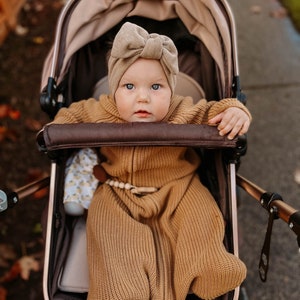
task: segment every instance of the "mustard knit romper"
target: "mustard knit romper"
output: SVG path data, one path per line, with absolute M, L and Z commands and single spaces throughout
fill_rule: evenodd
M 190 291 L 203 299 L 213 299 L 239 286 L 246 276 L 246 266 L 235 256 L 227 252 L 223 244 L 224 232 L 224 223 L 222 215 L 210 193 L 201 183 L 195 172 L 200 162 L 198 157 L 192 149 L 181 147 L 102 147 L 101 152 L 107 159 L 101 164 L 109 176 L 114 180 L 126 182 L 139 187 L 156 187 L 159 191 L 141 196 L 134 195 L 128 190 L 104 184 L 100 185 L 96 191 L 88 212 L 87 233 L 90 285 L 88 300 L 114 299 L 127 299 L 184 300 Z M 226 99 L 218 102 L 202 100 L 195 106 L 190 97 L 173 96 L 170 111 L 164 120 L 171 123 L 200 123 L 205 124 L 208 120 L 228 107 L 235 106 L 241 108 L 249 114 L 248 110 L 236 99 Z M 91 99 L 74 103 L 67 109 L 61 109 L 54 122 L 59 123 L 92 122 L 124 122 L 120 118 L 112 97 L 104 95 L 98 101 Z

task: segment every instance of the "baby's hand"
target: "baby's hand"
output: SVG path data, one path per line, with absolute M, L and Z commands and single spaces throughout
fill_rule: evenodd
M 228 139 L 232 139 L 237 135 L 241 135 L 245 134 L 248 130 L 250 125 L 250 119 L 247 113 L 245 112 L 241 109 L 236 107 L 231 107 L 209 120 L 208 124 L 211 125 L 218 125 L 219 134 L 222 136 L 228 134 Z

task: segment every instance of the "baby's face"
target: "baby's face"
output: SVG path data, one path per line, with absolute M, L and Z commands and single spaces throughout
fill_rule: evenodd
M 161 65 L 158 60 L 140 58 L 128 68 L 120 80 L 119 85 L 115 93 L 115 99 L 118 111 L 122 119 L 129 122 L 159 122 L 165 117 L 169 109 L 171 98 L 171 91 L 165 74 Z

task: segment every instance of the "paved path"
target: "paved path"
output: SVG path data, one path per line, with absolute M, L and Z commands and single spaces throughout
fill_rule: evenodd
M 243 159 L 239 173 L 257 184 L 267 191 L 276 192 L 282 195 L 285 201 L 294 207 L 300 210 L 300 185 L 295 182 L 294 173 L 300 166 L 300 35 L 295 30 L 289 18 L 278 19 L 270 16 L 270 12 L 277 10 L 279 5 L 275 0 L 229 0 L 235 16 L 238 40 L 239 63 L 242 86 L 248 100 L 247 104 L 253 115 L 253 121 L 251 129 L 248 135 L 248 153 Z M 261 282 L 258 275 L 258 262 L 268 219 L 266 211 L 254 200 L 241 191 L 241 206 L 239 213 L 241 243 L 240 250 L 240 255 L 248 267 L 248 275 L 245 284 L 249 300 L 300 300 L 300 258 L 295 235 L 282 220 L 276 220 L 273 230 L 270 264 L 268 279 L 266 283 Z M 255 14 L 252 10 L 254 4 L 260 8 L 260 13 Z

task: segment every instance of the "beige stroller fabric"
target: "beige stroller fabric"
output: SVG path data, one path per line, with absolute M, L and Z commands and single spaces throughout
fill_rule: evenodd
M 214 59 L 219 69 L 222 85 L 222 94 L 225 95 L 229 86 L 231 85 L 232 71 L 232 67 L 230 30 L 227 25 L 227 21 L 217 1 L 205 0 L 170 0 L 166 1 L 156 0 L 146 1 L 114 0 L 81 0 L 74 10 L 70 19 L 67 31 L 66 38 L 64 58 L 62 67 L 56 79 L 58 84 L 62 80 L 68 68 L 71 56 L 81 47 L 103 35 L 107 31 L 119 23 L 124 17 L 137 16 L 141 16 L 160 21 L 179 17 L 192 35 L 194 35 L 202 41 Z M 41 89 L 46 86 L 52 65 L 53 54 L 55 49 L 52 49 L 45 62 L 42 78 L 42 82 Z

